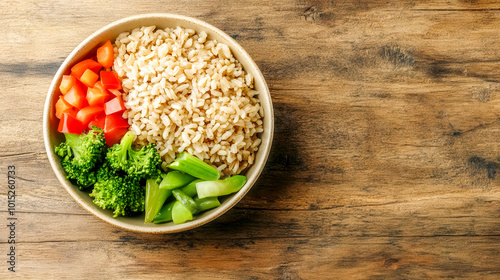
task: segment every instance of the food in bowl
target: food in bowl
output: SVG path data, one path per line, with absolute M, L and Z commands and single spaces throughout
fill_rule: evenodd
M 258 136 L 263 130 L 263 109 L 255 96 L 259 93 L 253 89 L 253 78 L 232 55 L 229 47 L 214 40 L 208 40 L 205 32 L 198 34 L 193 30 L 180 27 L 161 29 L 149 25 L 118 35 L 111 51 L 109 42 L 104 43 L 97 51 L 96 59 L 86 59 L 72 67 L 72 72 L 60 85 L 67 89 L 66 79 L 73 83 L 60 99 L 68 101 L 63 111 L 56 109 L 56 114 L 61 118 L 59 131 L 66 133 L 66 140 L 57 149 L 69 179 L 82 178 L 71 173 L 83 170 L 75 167 L 65 168 L 79 155 L 75 149 L 69 150 L 70 143 L 81 143 L 90 139 L 100 139 L 98 152 L 101 159 L 92 160 L 93 166 L 85 165 L 85 178 L 96 178 L 76 182 L 81 189 L 89 189 L 96 204 L 103 208 L 114 210 L 114 216 L 123 216 L 145 211 L 145 221 L 159 223 L 172 220 L 176 223 L 182 223 L 192 219 L 192 215 L 221 205 L 216 197 L 236 192 L 246 183 L 246 176 L 239 175 L 252 164 L 261 141 Z M 143 157 L 142 150 L 148 150 L 146 158 L 136 159 L 136 153 Z M 149 168 L 144 176 L 136 171 L 145 167 Z M 78 98 L 67 98 L 68 91 Z M 110 55 L 113 55 L 113 65 L 110 69 Z M 102 148 L 105 140 L 110 148 Z M 80 117 L 82 111 L 92 111 Z M 140 148 L 132 148 L 132 142 Z M 116 130 L 112 137 L 107 135 Z M 89 65 L 85 70 L 82 64 Z M 164 170 L 160 172 L 160 163 Z
M 137 135 L 136 143 L 140 145 L 155 143 L 163 159 L 168 163 L 174 160 L 177 154 L 185 151 L 216 166 L 226 176 L 238 174 L 252 164 L 261 140 L 256 136 L 264 130 L 262 120 L 264 113 L 256 96 L 258 92 L 253 89 L 253 78 L 233 56 L 228 46 L 213 40 L 209 40 L 205 32 L 196 33 L 193 29 L 175 28 L 158 29 L 153 26 L 139 28 L 120 34 L 115 41 L 115 59 L 113 68 L 122 80 L 127 117 L 131 126 L 130 130 Z

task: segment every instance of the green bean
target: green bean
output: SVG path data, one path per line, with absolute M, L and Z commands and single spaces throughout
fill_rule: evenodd
M 220 176 L 219 171 L 215 168 L 206 163 L 200 159 L 186 152 L 182 152 L 182 153 L 178 155 L 174 162 L 168 165 L 168 168 L 184 172 L 198 178 L 206 180 L 217 180 Z
M 162 207 L 159 211 L 155 217 L 153 221 L 155 224 L 168 222 L 171 221 L 172 221 L 172 210 L 173 206 L 176 201 L 177 200 L 174 200 L 162 206 Z
M 172 192 L 167 189 L 161 189 L 155 179 L 147 179 L 146 182 L 146 187 L 145 210 L 145 223 L 151 222 L 155 217 L 160 209 Z
M 180 224 L 193 219 L 192 213 L 179 201 L 175 201 L 172 208 L 172 219 L 175 224 Z
M 212 197 L 227 195 L 239 191 L 243 187 L 247 180 L 246 176 L 240 175 L 233 175 L 235 176 L 228 177 L 222 180 L 210 181 L 205 181 L 196 183 L 196 187 L 199 198 Z
M 187 185 L 179 189 L 181 190 L 188 195 L 188 196 L 193 197 L 197 195 L 196 188 L 196 183 L 204 181 L 200 179 L 196 179 Z
M 211 197 L 199 198 L 197 197 L 193 200 L 196 202 L 198 210 L 198 213 L 201 212 L 220 206 L 220 203 L 217 197 Z
M 173 196 L 185 206 L 191 213 L 192 214 L 196 213 L 197 209 L 197 205 L 195 201 L 190 197 L 182 191 L 178 189 L 174 189 L 176 190 L 172 190 L 172 192 Z
M 166 189 L 170 190 L 181 187 L 185 185 L 190 183 L 191 181 L 195 180 L 195 178 L 188 174 L 178 171 L 170 171 L 164 177 L 160 184 L 160 188 L 162 189 Z

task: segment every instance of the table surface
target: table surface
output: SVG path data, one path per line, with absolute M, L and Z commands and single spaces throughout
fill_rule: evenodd
M 0 44 L 0 75 L 2 101 L 0 107 L 0 166 L 4 174 L 0 202 L 0 219 L 7 224 L 7 170 L 12 164 L 16 170 L 16 274 L 7 271 L 9 228 L 0 227 L 0 278 L 75 279 L 86 278 L 109 279 L 173 278 L 182 279 L 433 279 L 439 278 L 496 279 L 500 278 L 500 120 L 500 4 L 486 1 L 275 1 L 167 1 L 145 0 L 111 1 L 33 1 L 0 1 L 0 23 L 6 29 Z M 237 40 L 257 62 L 269 85 L 275 110 L 275 137 L 267 167 L 254 187 L 238 205 L 220 218 L 198 229 L 171 235 L 140 234 L 119 229 L 98 219 L 79 206 L 62 187 L 51 170 L 44 148 L 42 133 L 42 112 L 49 84 L 62 61 L 82 40 L 104 25 L 127 16 L 152 12 L 169 12 L 195 17 L 217 26 Z

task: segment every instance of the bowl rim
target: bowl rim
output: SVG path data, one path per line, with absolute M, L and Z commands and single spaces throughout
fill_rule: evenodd
M 205 224 L 219 217 L 228 211 L 242 199 L 258 179 L 266 164 L 271 149 L 274 131 L 274 115 L 271 96 L 269 88 L 262 73 L 257 65 L 243 47 L 230 36 L 216 27 L 208 23 L 198 19 L 182 15 L 167 13 L 148 13 L 130 16 L 114 21 L 95 31 L 74 48 L 72 52 L 67 56 L 52 79 L 45 101 L 43 116 L 43 132 L 45 149 L 51 166 L 55 174 L 59 181 L 74 200 L 82 207 L 95 216 L 108 223 L 123 229 L 137 232 L 152 233 L 174 233 L 196 228 Z M 166 19 L 170 19 L 188 22 L 200 27 L 201 30 L 208 30 L 214 33 L 226 40 L 232 51 L 237 53 L 246 60 L 248 66 L 254 69 L 255 74 L 254 81 L 258 79 L 262 86 L 263 91 L 258 92 L 267 96 L 267 105 L 264 106 L 261 98 L 261 106 L 267 109 L 263 121 L 265 126 L 267 125 L 269 131 L 261 136 L 262 140 L 260 146 L 259 151 L 264 150 L 261 157 L 256 159 L 252 166 L 258 167 L 251 178 L 247 178 L 248 180 L 241 190 L 234 194 L 217 208 L 200 219 L 194 219 L 186 223 L 165 227 L 160 226 L 156 227 L 143 227 L 136 225 L 129 224 L 121 220 L 127 218 L 120 218 L 116 219 L 90 207 L 87 203 L 81 199 L 77 193 L 81 191 L 69 182 L 65 177 L 56 158 L 53 148 L 50 144 L 49 117 L 50 108 L 56 91 L 56 87 L 61 77 L 68 67 L 70 63 L 79 53 L 82 48 L 88 44 L 95 38 L 118 26 L 131 21 L 149 19 L 151 18 Z M 262 138 L 267 135 L 266 141 Z

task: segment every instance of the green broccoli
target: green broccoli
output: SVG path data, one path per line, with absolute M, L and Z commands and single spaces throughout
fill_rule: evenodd
M 75 182 L 81 190 L 85 189 L 93 185 L 96 181 L 96 172 L 97 167 L 103 160 L 105 156 L 106 146 L 105 138 L 103 132 L 100 128 L 95 127 L 86 134 L 84 133 L 80 135 L 64 133 L 66 141 L 55 147 L 55 152 L 61 159 L 61 164 L 64 170 L 67 174 L 67 178 Z
M 145 190 L 140 179 L 134 176 L 127 175 L 112 168 L 109 163 L 105 162 L 99 169 L 97 172 L 97 181 L 95 184 L 90 196 L 94 198 L 93 202 L 98 206 L 104 209 L 109 209 L 113 210 L 113 217 L 133 215 L 138 212 L 143 212 L 145 208 Z
M 160 168 L 161 162 L 161 158 L 154 144 L 152 143 L 145 146 L 138 150 L 132 148 L 132 143 L 135 137 L 134 133 L 127 132 L 121 140 L 120 144 L 115 144 L 113 147 L 109 148 L 105 159 L 109 162 L 111 167 L 115 169 L 124 171 L 127 175 L 134 176 L 139 179 L 144 179 L 153 177 L 155 178 L 159 176 L 161 171 Z

